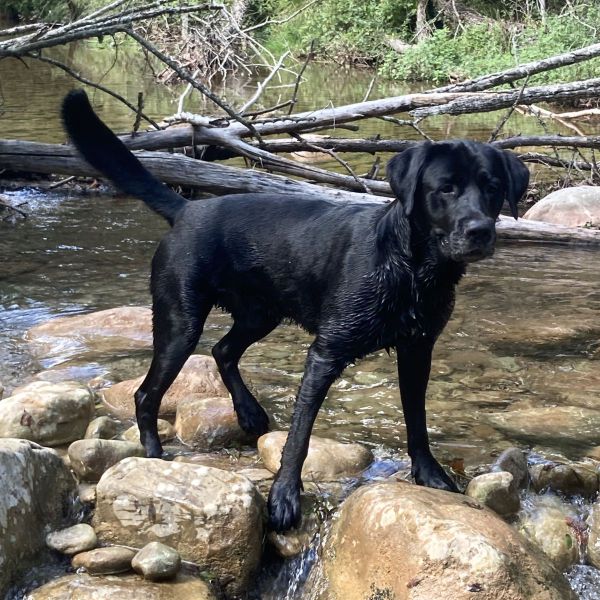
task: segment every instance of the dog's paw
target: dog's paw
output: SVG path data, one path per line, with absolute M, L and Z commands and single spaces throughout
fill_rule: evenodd
M 239 426 L 246 433 L 253 436 L 260 437 L 269 431 L 269 418 L 267 414 L 257 401 L 251 402 L 253 403 L 247 402 L 240 408 L 236 408 L 236 412 Z
M 300 486 L 283 483 L 284 482 L 275 481 L 270 491 L 268 501 L 268 511 L 269 517 L 268 524 L 269 528 L 278 533 L 284 532 L 296 527 L 299 523 L 301 518 L 300 495 Z
M 431 458 L 430 460 L 413 465 L 412 474 L 417 485 L 458 493 L 460 491 L 456 484 L 439 463 L 435 459 Z

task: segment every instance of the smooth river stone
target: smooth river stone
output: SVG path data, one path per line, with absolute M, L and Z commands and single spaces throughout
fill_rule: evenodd
M 72 566 L 76 569 L 82 568 L 92 575 L 106 575 L 122 573 L 131 570 L 131 563 L 136 553 L 134 550 L 119 546 L 112 546 L 99 548 L 78 554 L 72 559 Z
M 61 553 L 71 556 L 95 548 L 97 544 L 97 538 L 94 529 L 88 524 L 81 523 L 65 529 L 52 532 L 46 536 L 46 543 L 48 547 Z
M 174 549 L 166 545 L 159 542 L 151 542 L 142 548 L 135 556 L 132 561 L 132 566 L 134 570 L 148 580 L 154 581 L 158 581 L 175 578 L 181 566 L 181 558 L 178 552 Z

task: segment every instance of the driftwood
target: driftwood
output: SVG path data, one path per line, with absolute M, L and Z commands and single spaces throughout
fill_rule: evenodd
M 278 193 L 286 196 L 294 194 L 317 198 L 326 198 L 340 202 L 381 203 L 387 201 L 381 197 L 329 188 L 256 171 L 199 161 L 182 155 L 158 152 L 138 151 L 135 156 L 159 179 L 170 184 L 198 188 L 203 191 L 218 194 L 249 192 L 261 192 Z M 16 153 L 14 143 L 0 140 L 0 169 L 23 170 L 39 173 L 64 174 L 97 177 L 98 173 L 86 163 L 68 146 L 27 142 L 19 142 L 20 151 Z M 551 224 L 521 220 L 515 221 L 507 217 L 501 217 L 498 227 L 499 238 L 507 240 L 559 244 L 574 244 L 600 248 L 600 231 L 556 226 Z

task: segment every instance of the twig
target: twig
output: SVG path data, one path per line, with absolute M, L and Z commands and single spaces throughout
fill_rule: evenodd
M 208 88 L 199 82 L 195 80 L 187 70 L 178 66 L 172 58 L 162 52 L 152 44 L 132 30 L 127 30 L 128 35 L 134 39 L 141 45 L 170 67 L 182 80 L 187 81 L 196 89 L 211 100 L 231 117 L 245 127 L 257 140 L 260 144 L 264 143 L 262 137 L 256 130 L 253 125 L 237 113 L 223 100 L 216 95 Z
M 305 140 L 298 134 L 292 133 L 292 137 L 300 141 L 305 143 L 308 148 L 318 152 L 327 154 L 343 166 L 359 185 L 365 193 L 374 193 L 365 182 L 359 178 L 347 162 L 342 159 L 335 153 L 333 149 L 323 149 Z
M 289 21 L 302 12 L 314 4 L 321 0 L 312 0 L 306 4 L 295 11 L 293 13 L 282 19 L 268 19 L 256 25 L 244 29 L 244 32 L 248 33 L 249 32 L 269 25 L 276 24 L 278 25 L 283 24 Z
M 365 102 L 368 100 L 374 86 L 376 79 L 377 75 L 374 75 L 371 80 L 366 92 L 363 98 L 363 102 Z
M 288 112 L 289 116 L 292 112 L 297 102 L 297 96 L 299 89 L 300 83 L 305 70 L 309 62 L 313 55 L 314 50 L 315 40 L 313 39 L 310 46 L 309 50 L 304 63 L 296 78 Z
M 191 90 L 193 86 L 189 82 L 186 88 L 179 98 L 178 103 L 177 113 L 179 114 L 183 113 L 183 105 L 186 97 Z M 199 75 L 199 71 L 197 68 L 192 75 L 192 78 L 194 79 Z
M 49 190 L 55 189 L 64 185 L 76 179 L 76 176 L 71 176 L 57 182 L 50 184 L 47 189 L 51 189 Z
M 258 84 L 257 89 L 255 93 L 239 110 L 239 114 L 245 114 L 247 109 L 255 103 L 260 97 L 266 88 L 266 87 L 271 80 L 283 65 L 285 59 L 289 56 L 290 52 L 286 51 L 280 58 L 278 62 L 274 66 L 266 78 L 262 82 Z
M 141 121 L 141 117 L 144 105 L 143 91 L 138 92 L 138 100 L 137 105 L 136 118 L 133 126 L 132 135 L 134 135 L 138 132 L 140 125 Z
M 529 80 L 529 77 L 527 77 L 520 90 L 520 94 L 512 105 L 497 125 L 491 134 L 487 142 L 490 143 L 496 140 L 501 130 L 512 115 L 516 109 L 520 101 L 526 86 Z
M 418 121 L 397 119 L 397 118 L 389 116 L 378 117 L 382 120 L 396 124 L 402 126 L 408 126 L 414 129 L 420 135 L 425 139 L 429 141 L 435 141 L 431 137 L 422 130 L 418 125 Z

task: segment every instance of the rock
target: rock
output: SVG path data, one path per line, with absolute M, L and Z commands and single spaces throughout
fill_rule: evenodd
M 15 394 L 0 401 L 0 437 L 18 438 L 30 440 L 46 446 L 58 446 L 83 437 L 94 412 L 94 400 L 89 390 L 74 382 L 55 383 L 41 382 L 34 382 L 15 390 Z
M 121 427 L 120 422 L 107 416 L 101 416 L 92 420 L 87 427 L 84 438 L 89 439 L 113 439 L 117 436 Z
M 529 484 L 529 475 L 526 455 L 523 451 L 516 447 L 506 448 L 498 457 L 490 469 L 494 472 L 499 471 L 504 471 L 509 473 L 513 476 L 512 487 L 517 490 L 526 488 Z
M 268 540 L 275 549 L 279 555 L 285 558 L 290 558 L 299 554 L 308 548 L 312 540 L 318 531 L 320 524 L 315 498 L 304 495 L 301 498 L 301 504 L 302 514 L 301 521 L 297 528 L 291 530 L 284 533 L 279 533 L 272 531 L 268 533 Z
M 215 361 L 211 357 L 200 355 L 193 355 L 187 361 L 175 381 L 162 399 L 159 416 L 174 416 L 180 400 L 191 395 L 201 395 L 205 397 L 212 397 L 217 396 L 228 397 L 228 393 L 220 377 Z M 131 418 L 135 417 L 134 395 L 146 376 L 144 375 L 135 379 L 120 382 L 105 390 L 101 394 L 105 405 L 113 413 L 124 418 Z
M 105 471 L 125 458 L 135 456 L 141 457 L 145 456 L 144 448 L 139 444 L 119 440 L 85 439 L 74 442 L 69 446 L 68 455 L 70 459 L 71 467 L 80 480 L 97 482 Z
M 1 401 L 4 393 L 4 385 L 3 387 L 2 382 L 0 382 L 0 399 Z
M 152 339 L 151 310 L 146 307 L 120 307 L 87 314 L 56 318 L 30 329 L 26 335 L 35 356 L 47 358 L 90 352 L 113 354 L 116 352 L 152 347 Z
M 48 547 L 63 554 L 70 555 L 74 555 L 95 548 L 97 544 L 97 539 L 93 528 L 87 524 L 82 523 L 67 528 L 49 533 L 46 537 L 46 543 Z
M 591 463 L 575 463 L 565 464 L 545 463 L 533 465 L 530 470 L 533 487 L 538 492 L 548 489 L 559 492 L 572 495 L 577 494 L 581 494 L 587 496 L 591 496 L 598 492 L 600 482 L 597 468 Z
M 205 582 L 200 579 L 180 574 L 174 581 L 157 583 L 145 581 L 137 575 L 113 576 L 91 576 L 85 573 L 80 573 L 61 577 L 36 589 L 27 596 L 25 600 L 91 600 L 123 600 L 128 598 L 135 600 L 216 600 L 216 597 Z
M 497 429 L 512 439 L 518 439 L 532 445 L 539 444 L 554 448 L 558 445 L 579 448 L 600 444 L 600 411 L 598 410 L 569 406 L 541 407 L 510 410 L 482 415 L 488 421 Z
M 158 581 L 175 578 L 181 566 L 181 558 L 178 552 L 172 548 L 159 542 L 152 542 L 143 547 L 135 556 L 132 562 L 133 569 L 147 580 Z
M 517 513 L 520 508 L 520 501 L 518 491 L 513 484 L 513 477 L 511 473 L 505 472 L 493 472 L 480 475 L 472 479 L 469 483 L 465 492 L 466 495 L 477 500 L 501 516 L 506 517 Z
M 309 451 L 302 470 L 302 479 L 318 481 L 329 481 L 356 475 L 366 468 L 374 460 L 371 451 L 357 443 L 341 443 L 330 439 L 314 436 L 310 437 Z M 258 448 L 259 454 L 266 468 L 275 474 L 279 470 L 281 453 L 287 437 L 287 431 L 274 431 L 261 436 L 258 441 Z
M 261 557 L 264 501 L 250 481 L 244 477 L 218 469 L 184 463 L 138 458 L 128 458 L 115 465 L 104 474 L 97 487 L 97 504 L 93 524 L 100 540 L 138 547 L 153 541 L 159 541 L 176 549 L 183 559 L 200 564 L 215 574 L 230 595 L 240 593 L 247 588 L 259 565 Z
M 78 554 L 72 559 L 72 564 L 73 568 L 78 569 L 82 568 L 91 575 L 106 575 L 122 573 L 131 570 L 131 566 L 132 560 L 137 553 L 133 550 L 120 546 L 111 546 L 99 548 Z
M 600 502 L 596 501 L 592 507 L 588 518 L 589 532 L 587 551 L 588 562 L 600 570 Z
M 177 435 L 181 441 L 197 450 L 206 452 L 210 450 L 236 445 L 252 443 L 257 437 L 246 434 L 239 426 L 232 402 L 229 397 L 211 397 L 207 398 L 195 395 L 183 399 L 178 403 L 175 424 Z
M 533 220 L 541 221 L 569 227 L 600 226 L 600 187 L 583 185 L 581 186 L 564 188 L 551 193 L 535 204 L 524 214 L 523 218 Z
M 551 559 L 558 569 L 565 571 L 580 560 L 580 556 L 576 515 L 566 505 L 562 504 L 558 498 L 550 496 L 538 498 L 533 507 L 529 508 L 525 514 L 521 516 L 519 529 L 530 541 L 536 545 Z M 585 526 L 579 528 L 583 531 Z
M 8 439 L 0 439 L 0 523 L 0 598 L 2 598 L 18 572 L 29 567 L 32 561 L 38 558 L 40 552 L 45 546 L 45 528 L 59 529 L 69 524 L 70 516 L 69 510 L 76 492 L 76 485 L 72 475 L 58 455 L 53 451 L 26 440 Z
M 88 483 L 80 483 L 78 486 L 78 492 L 79 500 L 85 505 L 95 505 L 96 501 L 96 485 Z
M 426 600 L 441 599 L 464 600 L 575 600 L 566 580 L 546 556 L 500 518 L 473 500 L 460 495 L 399 482 L 384 482 L 360 487 L 342 505 L 323 551 L 322 573 L 316 571 L 312 589 L 320 586 L 327 587 L 327 600 L 363 600 L 367 598 L 393 598 L 399 600 Z
M 159 439 L 163 442 L 172 440 L 176 435 L 175 429 L 173 425 L 167 421 L 162 419 L 157 420 Z M 121 437 L 125 440 L 133 443 L 140 444 L 140 437 L 138 425 L 134 425 L 123 433 Z

